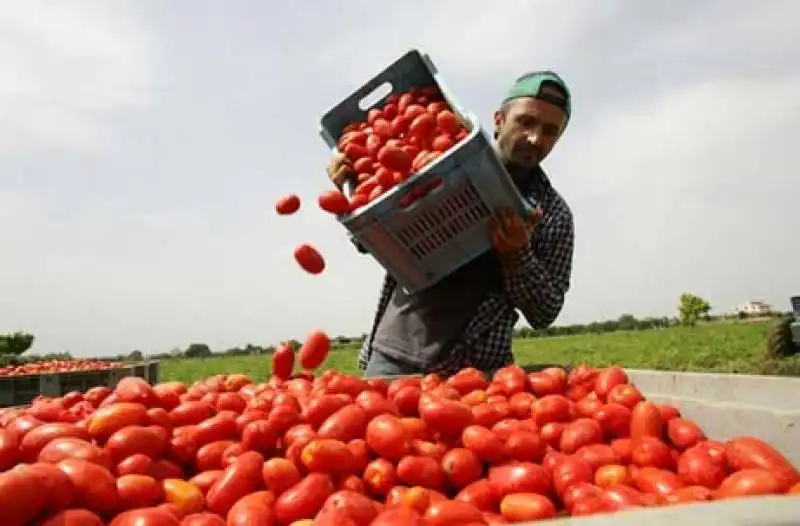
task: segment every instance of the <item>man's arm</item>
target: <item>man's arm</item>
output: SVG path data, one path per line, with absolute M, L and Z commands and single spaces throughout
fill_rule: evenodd
M 515 307 L 519 309 L 533 328 L 545 328 L 554 322 L 563 307 L 565 295 L 570 286 L 574 240 L 574 227 L 571 213 L 565 204 L 538 235 L 542 239 L 538 255 L 532 245 L 536 242 L 533 239 L 519 250 L 502 256 L 502 262 L 504 287 Z

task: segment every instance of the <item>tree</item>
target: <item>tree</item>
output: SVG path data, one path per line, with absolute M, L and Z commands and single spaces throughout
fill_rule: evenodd
M 29 350 L 33 343 L 35 338 L 32 334 L 23 332 L 16 332 L 14 333 L 0 335 L 0 355 L 6 354 L 11 355 L 18 356 Z
M 689 293 L 683 293 L 679 299 L 679 317 L 682 324 L 690 326 L 694 326 L 700 317 L 707 316 L 711 308 L 710 302 L 696 295 Z
M 203 343 L 191 343 L 185 352 L 185 356 L 193 358 L 196 357 L 204 357 L 211 356 L 212 352 L 207 344 Z
M 138 350 L 133 350 L 127 357 L 128 362 L 129 361 L 143 361 L 144 357 L 142 351 Z

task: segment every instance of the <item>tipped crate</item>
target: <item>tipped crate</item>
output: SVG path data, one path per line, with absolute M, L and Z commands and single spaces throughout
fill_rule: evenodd
M 100 386 L 106 386 L 113 389 L 122 378 L 129 376 L 134 376 L 135 372 L 133 365 L 114 369 L 91 371 L 40 374 L 0 377 L 0 407 L 4 407 L 26 405 L 39 395 L 57 397 L 73 391 L 83 392 L 93 387 Z
M 530 208 L 519 192 L 496 154 L 489 138 L 474 114 L 466 112 L 446 86 L 429 56 L 417 50 L 412 49 L 324 115 L 321 120 L 320 135 L 334 152 L 346 126 L 353 122 L 365 120 L 369 109 L 381 106 L 386 97 L 404 92 L 413 87 L 437 86 L 450 106 L 469 131 L 468 136 L 422 169 L 369 204 L 339 218 L 340 223 L 349 231 L 354 241 L 362 246 L 409 292 L 425 289 L 435 284 L 491 248 L 488 224 L 495 210 L 501 207 L 509 208 L 522 215 L 529 213 Z M 363 109 L 362 102 L 387 84 L 392 89 L 380 100 Z M 431 189 L 429 192 L 406 207 L 407 196 L 420 194 L 422 189 Z

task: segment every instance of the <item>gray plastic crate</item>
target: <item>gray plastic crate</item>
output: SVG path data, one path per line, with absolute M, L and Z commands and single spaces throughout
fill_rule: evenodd
M 61 396 L 71 391 L 85 391 L 96 386 L 107 386 L 113 388 L 122 378 L 135 375 L 135 371 L 133 365 L 114 369 L 78 372 L 54 373 L 0 377 L 0 407 L 27 405 L 35 398 L 40 395 L 56 397 Z
M 359 104 L 384 84 L 391 85 L 391 94 L 402 93 L 413 87 L 437 85 L 448 103 L 470 131 L 467 137 L 407 180 L 391 189 L 373 202 L 347 215 L 340 216 L 339 220 L 349 231 L 354 241 L 362 246 L 410 293 L 433 285 L 492 247 L 487 227 L 495 210 L 501 207 L 509 208 L 524 216 L 531 211 L 495 153 L 488 135 L 481 127 L 477 117 L 465 111 L 445 85 L 429 56 L 417 50 L 412 49 L 324 115 L 321 120 L 320 132 L 323 139 L 334 152 L 345 127 L 352 122 L 365 120 L 368 110 L 360 109 Z M 408 207 L 404 206 L 404 197 L 422 188 L 429 188 L 433 181 L 441 184 Z M 381 100 L 372 107 L 381 105 Z

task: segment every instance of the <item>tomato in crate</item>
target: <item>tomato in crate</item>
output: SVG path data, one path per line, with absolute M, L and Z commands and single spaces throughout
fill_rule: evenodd
M 324 115 L 321 120 L 321 136 L 332 150 L 344 153 L 356 173 L 349 192 L 349 210 L 344 212 L 341 203 L 335 208 L 339 222 L 348 230 L 355 244 L 371 254 L 407 291 L 412 292 L 430 287 L 491 248 L 488 224 L 495 210 L 506 207 L 523 216 L 531 212 L 495 152 L 491 141 L 474 114 L 466 112 L 447 88 L 430 58 L 418 50 L 412 49 Z M 334 199 L 327 193 L 323 202 L 327 204 Z M 383 95 L 369 103 L 379 91 Z M 322 206 L 330 212 L 333 206 Z

